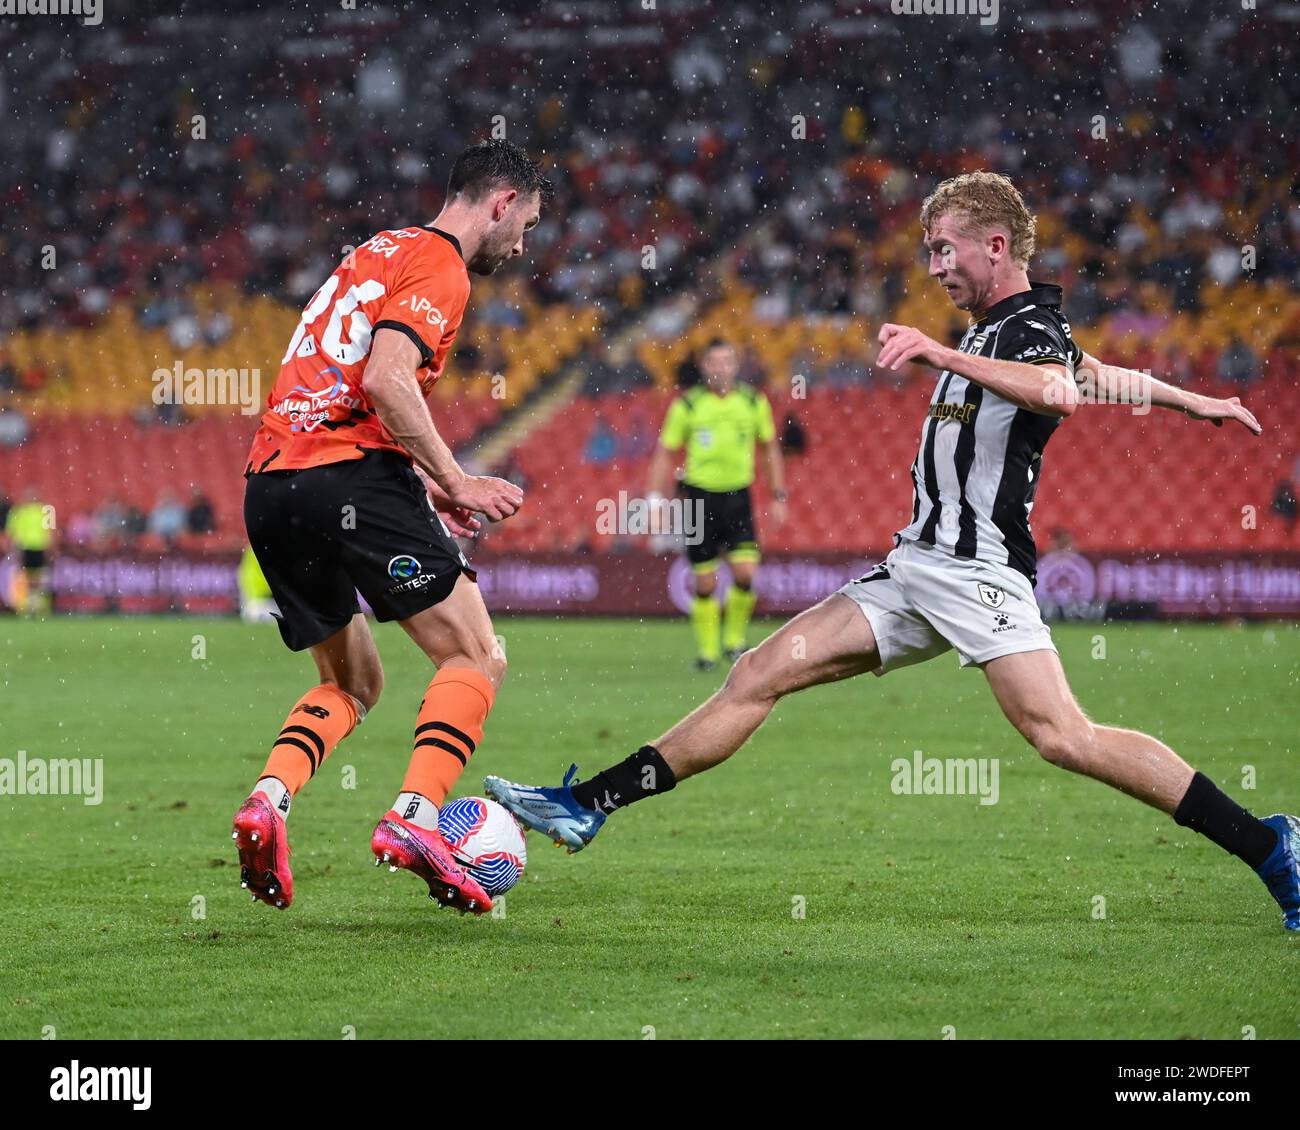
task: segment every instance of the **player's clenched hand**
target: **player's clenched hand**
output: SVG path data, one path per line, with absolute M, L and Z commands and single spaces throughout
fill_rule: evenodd
M 1239 398 L 1219 399 L 1203 397 L 1196 402 L 1196 407 L 1188 409 L 1188 414 L 1195 419 L 1211 421 L 1217 427 L 1221 427 L 1225 419 L 1236 420 L 1256 435 L 1262 434 L 1262 428 L 1252 413 L 1243 406 Z
M 483 525 L 472 511 L 451 502 L 446 493 L 423 469 L 416 465 L 413 469 L 421 481 L 432 504 L 443 520 L 444 524 L 453 536 L 471 539 L 475 537 Z
M 876 363 L 878 368 L 896 370 L 906 362 L 915 361 L 937 368 L 945 368 L 944 358 L 947 351 L 945 347 L 915 328 L 893 324 L 885 324 L 878 335 L 881 351 Z
M 456 506 L 482 514 L 494 523 L 514 515 L 521 507 L 524 496 L 522 489 L 506 480 L 490 476 L 465 476 L 453 487 L 446 491 L 449 501 Z
M 483 523 L 472 512 L 463 507 L 455 506 L 440 507 L 435 503 L 435 507 L 449 532 L 456 537 L 473 539 L 481 528 Z

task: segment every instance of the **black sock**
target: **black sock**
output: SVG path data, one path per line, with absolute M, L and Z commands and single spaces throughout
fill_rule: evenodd
M 1278 838 L 1276 831 L 1252 815 L 1220 790 L 1211 780 L 1197 771 L 1174 814 L 1174 821 L 1207 837 L 1257 870 L 1276 847 Z
M 584 807 L 601 810 L 607 814 L 642 799 L 670 791 L 677 783 L 671 768 L 655 748 L 647 745 L 622 762 L 573 787 L 574 798 Z

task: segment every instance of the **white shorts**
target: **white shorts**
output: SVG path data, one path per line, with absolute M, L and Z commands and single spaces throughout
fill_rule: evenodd
M 963 666 L 980 665 L 1004 655 L 1040 650 L 1056 650 L 1049 628 L 1043 623 L 1031 584 L 1024 575 L 1005 565 L 955 557 L 922 543 L 904 540 L 870 573 L 838 590 L 858 603 L 873 630 L 881 663 L 876 675 L 921 662 L 955 647 Z

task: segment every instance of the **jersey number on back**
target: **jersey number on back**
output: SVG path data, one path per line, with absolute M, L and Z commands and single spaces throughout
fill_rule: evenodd
M 353 365 L 369 354 L 372 328 L 366 314 L 357 308 L 382 296 L 386 289 L 383 283 L 372 279 L 353 285 L 335 302 L 320 344 L 321 351 L 338 365 Z M 330 303 L 340 283 L 339 275 L 332 275 L 306 306 L 281 363 L 285 364 L 295 355 L 309 356 L 316 351 L 314 339 L 305 338 L 309 327 Z M 342 340 L 343 320 L 348 317 L 348 343 Z

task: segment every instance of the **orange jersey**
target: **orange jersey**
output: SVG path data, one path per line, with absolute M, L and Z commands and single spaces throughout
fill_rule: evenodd
M 420 350 L 419 380 L 425 396 L 444 372 L 446 359 L 460 325 L 470 290 L 468 273 L 456 239 L 429 226 L 380 232 L 350 254 L 309 301 L 284 357 L 251 448 L 246 473 L 304 468 L 356 459 L 369 449 L 404 451 L 380 421 L 361 383 L 370 352 L 373 332 L 388 327 L 408 335 Z

